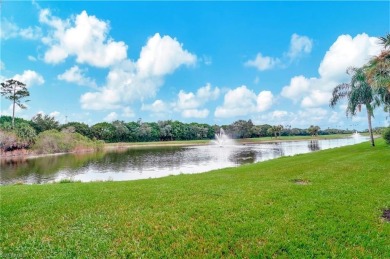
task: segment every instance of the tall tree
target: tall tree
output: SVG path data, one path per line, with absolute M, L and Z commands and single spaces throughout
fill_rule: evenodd
M 318 136 L 318 133 L 320 129 L 320 128 L 321 127 L 312 125 L 307 129 L 309 130 L 307 130 L 310 135 L 314 137 L 314 136 Z
M 55 120 L 55 116 L 43 115 L 40 113 L 36 114 L 31 120 L 31 124 L 32 126 L 37 132 L 38 133 L 48 130 L 54 129 L 58 129 L 59 127 L 59 122 Z
M 379 37 L 379 44 L 383 45 L 383 49 L 379 55 L 372 58 L 370 60 L 364 67 L 365 72 L 367 76 L 367 80 L 369 83 L 375 90 L 378 95 L 377 102 L 384 105 L 386 111 L 390 112 L 390 34 L 386 34 L 388 35 L 384 37 Z
M 22 109 L 26 109 L 28 107 L 22 103 L 22 99 L 27 97 L 31 95 L 30 94 L 26 87 L 27 86 L 23 83 L 13 79 L 9 79 L 1 84 L 1 95 L 8 99 L 13 103 L 12 123 L 12 127 L 14 130 L 15 108 L 16 104 L 18 106 Z M 23 102 L 27 102 L 30 100 L 26 100 Z
M 361 106 L 366 105 L 368 123 L 368 127 L 372 146 L 375 146 L 375 144 L 373 136 L 371 119 L 373 116 L 373 112 L 374 108 L 373 104 L 374 100 L 374 95 L 373 90 L 368 83 L 363 68 L 350 68 L 346 71 L 351 77 L 350 83 L 344 83 L 337 86 L 333 89 L 332 96 L 330 102 L 330 106 L 333 107 L 343 98 L 347 98 L 347 107 L 346 112 L 347 116 L 355 116 L 357 112 L 361 110 Z

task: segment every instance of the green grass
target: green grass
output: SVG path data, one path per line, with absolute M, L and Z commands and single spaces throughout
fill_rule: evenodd
M 181 175 L 156 179 L 122 182 L 110 182 L 0 186 L 1 200 L 1 239 L 2 257 L 26 258 L 30 257 L 47 258 L 136 257 L 159 258 L 191 257 L 200 258 L 239 257 L 252 258 L 390 258 L 390 223 L 381 218 L 382 210 L 390 207 L 390 149 L 381 138 L 374 149 L 367 143 L 277 159 L 261 163 L 193 175 Z

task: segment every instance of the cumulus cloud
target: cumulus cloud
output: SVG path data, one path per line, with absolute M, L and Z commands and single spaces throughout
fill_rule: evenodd
M 301 36 L 295 33 L 291 36 L 290 47 L 287 56 L 292 60 L 297 58 L 301 56 L 303 54 L 308 54 L 310 53 L 312 49 L 313 43 L 312 39 L 306 36 Z
M 140 54 L 140 58 L 135 62 L 128 60 L 123 61 L 112 67 L 106 78 L 106 85 L 97 92 L 90 92 L 81 96 L 81 104 L 84 109 L 93 109 L 97 110 L 114 108 L 119 106 L 123 103 L 127 103 L 136 100 L 143 100 L 154 97 L 161 86 L 163 85 L 165 76 L 172 73 L 181 66 L 189 66 L 195 64 L 196 60 L 196 56 L 188 52 L 176 39 L 169 36 L 165 36 L 161 37 L 157 32 L 153 37 L 149 38 L 146 44 L 142 49 Z M 112 98 L 107 98 L 108 93 Z
M 306 128 L 313 124 L 318 125 L 322 124 L 327 125 L 330 123 L 334 124 L 339 121 L 339 113 L 330 111 L 326 109 L 322 108 L 309 108 L 307 109 L 302 109 L 295 112 L 282 110 L 276 110 L 257 116 L 254 120 L 255 123 L 261 124 L 265 122 L 274 125 L 278 124 L 283 125 L 293 125 L 296 127 Z
M 135 116 L 135 114 L 131 108 L 129 107 L 124 107 L 122 110 L 122 116 L 127 118 L 131 118 Z
M 24 39 L 32 40 L 36 40 L 41 38 L 42 37 L 42 33 L 41 28 L 37 27 L 38 26 L 32 27 L 30 26 L 26 28 L 19 28 L 19 26 L 12 22 L 6 19 L 2 19 L 0 25 L 0 39 L 4 40 L 8 40 L 8 39 L 20 37 Z
M 201 106 L 210 100 L 214 100 L 217 99 L 220 93 L 220 89 L 216 86 L 213 90 L 210 83 L 209 85 L 209 83 L 204 86 L 198 89 L 196 93 L 190 92 L 188 93 L 183 90 L 180 91 L 178 95 L 178 99 L 176 103 L 176 108 L 180 110 L 197 108 Z
M 16 75 L 12 78 L 26 84 L 26 87 L 30 87 L 36 85 L 41 85 L 45 82 L 43 77 L 41 75 L 34 71 L 30 70 L 25 70 L 22 75 L 18 74 Z
M 254 67 L 258 69 L 260 71 L 268 70 L 273 68 L 282 62 L 277 58 L 273 58 L 268 56 L 264 56 L 260 53 L 259 52 L 255 58 L 255 59 L 247 61 L 245 64 L 245 66 Z
M 182 116 L 185 118 L 206 118 L 209 114 L 209 110 L 207 109 L 189 109 L 182 111 Z
M 190 92 L 186 93 L 183 89 L 179 92 L 177 102 L 173 105 L 175 106 L 175 110 L 181 112 L 182 116 L 186 118 L 204 118 L 208 116 L 209 112 L 207 109 L 200 109 L 203 105 L 210 101 L 218 98 L 220 94 L 220 90 L 218 87 L 212 88 L 211 84 L 208 83 L 204 86 L 199 88 L 196 93 Z
M 156 100 L 151 104 L 143 104 L 141 108 L 141 110 L 145 111 L 149 111 L 153 113 L 165 113 L 169 110 L 169 106 L 164 101 L 160 100 Z
M 193 65 L 196 61 L 196 56 L 183 49 L 183 45 L 176 40 L 176 39 L 166 35 L 166 36 L 161 37 L 159 33 L 157 33 L 148 40 L 147 44 L 143 47 L 141 51 L 139 60 L 137 62 L 137 70 L 140 77 L 145 77 L 164 76 L 173 73 L 179 66 L 184 65 Z
M 346 69 L 351 66 L 359 67 L 363 65 L 374 55 L 378 54 L 381 48 L 375 37 L 370 37 L 364 33 L 356 36 L 354 38 L 349 35 L 343 35 L 339 36 L 326 53 L 318 69 L 319 77 L 306 78 L 306 77 L 302 75 L 291 78 L 289 85 L 283 87 L 281 94 L 283 97 L 291 99 L 295 102 L 300 102 L 301 107 L 318 107 L 329 104 L 329 102 L 333 88 L 339 84 L 348 80 L 348 76 L 346 73 Z
M 49 116 L 54 117 L 58 117 L 60 114 L 60 112 L 56 111 L 54 111 L 50 113 Z
M 249 89 L 244 85 L 227 92 L 224 97 L 224 102 L 222 106 L 217 107 L 214 114 L 216 117 L 223 118 L 231 117 L 242 116 L 248 115 L 255 112 L 260 112 L 264 111 L 268 109 L 272 106 L 273 98 L 273 94 L 269 91 L 263 91 L 256 95 L 253 91 Z
M 70 56 L 75 56 L 78 63 L 83 63 L 98 67 L 108 67 L 119 62 L 127 58 L 127 45 L 122 41 L 117 42 L 108 36 L 110 28 L 109 23 L 101 20 L 92 15 L 88 15 L 86 11 L 83 11 L 79 14 L 70 18 L 63 20 L 52 15 L 49 9 L 41 9 L 39 17 L 39 21 L 43 24 L 47 25 L 53 29 L 49 36 L 43 38 L 43 43 L 47 45 L 49 49 L 45 53 L 44 58 L 45 62 L 55 64 L 63 61 Z
M 84 72 L 86 71 L 81 69 L 76 65 L 69 69 L 64 72 L 64 73 L 57 76 L 58 79 L 61 80 L 72 83 L 75 83 L 82 86 L 96 87 L 97 86 L 95 81 L 94 80 L 90 78 L 85 76 Z
M 92 110 L 107 110 L 120 108 L 120 93 L 116 91 L 113 89 L 106 88 L 98 92 L 88 92 L 82 95 L 80 99 L 81 104 L 83 109 Z
M 345 72 L 348 67 L 352 66 L 359 67 L 368 62 L 371 57 L 379 53 L 382 47 L 378 43 L 376 37 L 370 37 L 364 33 L 363 34 L 359 34 L 353 38 L 349 35 L 343 35 L 339 36 L 326 53 L 319 67 L 318 71 L 321 78 L 332 79 L 336 81 L 344 80 L 348 78 Z
M 109 113 L 106 117 L 105 116 L 103 120 L 107 122 L 111 122 L 117 120 L 118 118 L 118 114 L 116 112 L 113 112 Z
M 272 106 L 273 100 L 273 95 L 271 91 L 261 91 L 257 97 L 257 110 L 258 112 L 262 112 L 267 110 Z

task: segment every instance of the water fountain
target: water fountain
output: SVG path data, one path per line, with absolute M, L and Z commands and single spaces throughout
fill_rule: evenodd
M 352 134 L 352 137 L 356 139 L 362 137 L 361 134 L 356 131 L 354 131 L 356 132 Z
M 229 138 L 229 135 L 228 137 L 223 129 L 224 128 L 220 128 L 220 132 L 215 134 L 215 140 L 212 141 L 213 144 L 221 147 L 225 146 L 234 145 L 235 143 L 233 139 Z

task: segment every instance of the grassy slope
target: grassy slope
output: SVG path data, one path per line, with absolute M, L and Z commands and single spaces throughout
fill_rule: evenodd
M 68 257 L 72 256 L 85 257 L 197 257 L 281 257 L 298 258 L 331 257 L 344 258 L 359 257 L 388 258 L 390 254 L 390 223 L 381 219 L 382 209 L 390 207 L 390 148 L 380 139 L 376 148 L 371 148 L 368 143 L 273 160 L 257 164 L 193 175 L 182 175 L 157 179 L 123 182 L 109 182 L 8 186 L 0 187 L 1 197 L 1 245 L 4 256 L 31 257 Z M 310 181 L 309 185 L 296 185 L 294 178 Z

